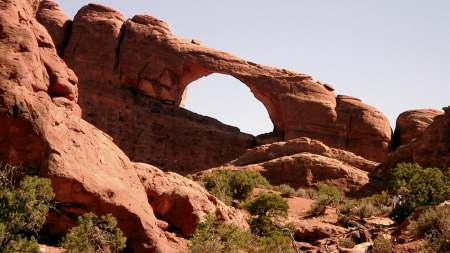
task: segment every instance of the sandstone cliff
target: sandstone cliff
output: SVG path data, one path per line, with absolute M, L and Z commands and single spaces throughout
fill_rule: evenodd
M 414 131 L 418 137 L 407 144 L 400 147 L 390 154 L 387 159 L 383 163 L 383 170 L 385 174 L 389 173 L 391 169 L 395 167 L 397 163 L 403 162 L 416 163 L 425 168 L 428 167 L 435 167 L 446 170 L 450 167 L 450 137 L 450 110 L 448 106 L 444 108 L 445 113 L 443 114 L 438 111 L 433 111 L 425 110 L 418 113 L 421 122 L 430 122 L 429 118 L 432 118 L 432 122 L 422 131 L 418 130 Z M 425 123 L 421 123 L 420 125 L 426 125 Z
M 216 198 L 210 195 L 193 182 L 179 176 L 165 174 L 160 170 L 149 165 L 135 164 L 112 142 L 112 138 L 85 121 L 81 117 L 81 109 L 77 103 L 78 97 L 77 79 L 72 70 L 59 58 L 51 37 L 43 26 L 39 24 L 35 18 L 40 3 L 53 6 L 37 0 L 0 1 L 0 162 L 24 166 L 30 168 L 29 173 L 50 178 L 58 201 L 58 212 L 50 213 L 45 229 L 47 238 L 57 239 L 75 224 L 76 217 L 86 212 L 94 212 L 98 214 L 112 213 L 119 221 L 119 226 L 127 236 L 127 248 L 134 252 L 178 252 L 183 245 L 171 231 L 171 227 L 179 229 L 186 233 L 190 233 L 204 214 L 214 212 L 222 216 L 227 220 L 245 227 L 246 223 L 241 214 L 219 202 Z M 188 218 L 182 222 L 162 208 L 160 202 L 165 206 L 175 203 L 182 210 L 188 210 L 183 215 Z M 183 194 L 187 185 L 189 189 L 189 194 Z M 46 13 L 41 7 L 38 13 Z M 161 216 L 156 218 L 155 211 Z
M 185 174 L 191 173 L 221 165 L 240 156 L 257 143 L 266 143 L 262 137 L 256 139 L 252 136 L 240 133 L 237 128 L 227 126 L 210 118 L 197 115 L 182 108 L 189 83 L 215 72 L 233 76 L 249 87 L 253 93 L 266 107 L 274 126 L 271 140 L 279 141 L 307 137 L 319 140 L 329 146 L 353 152 L 370 160 L 382 162 L 391 150 L 391 128 L 385 115 L 355 98 L 335 95 L 333 87 L 314 80 L 311 76 L 288 70 L 259 65 L 222 51 L 207 47 L 173 35 L 167 23 L 150 16 L 140 15 L 127 19 L 116 10 L 100 5 L 90 4 L 82 8 L 74 18 L 71 29 L 60 26 L 47 26 L 48 21 L 43 21 L 56 41 L 62 41 L 58 34 L 66 33 L 51 31 L 64 29 L 70 33 L 70 40 L 58 50 L 64 50 L 64 61 L 79 75 L 80 105 L 83 110 L 83 118 L 112 136 L 116 144 L 134 161 L 150 163 L 165 169 Z M 66 17 L 61 11 L 43 4 L 40 13 L 52 12 L 54 16 Z M 46 15 L 40 15 L 38 20 L 48 20 Z

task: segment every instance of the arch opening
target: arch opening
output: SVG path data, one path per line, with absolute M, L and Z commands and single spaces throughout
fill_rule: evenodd
M 225 124 L 238 127 L 241 132 L 251 134 L 255 136 L 260 134 L 272 132 L 274 128 L 272 121 L 266 108 L 262 102 L 255 98 L 249 87 L 237 79 L 232 76 L 215 73 L 196 80 L 188 85 L 187 96 L 185 102 L 185 108 L 196 113 L 214 118 Z

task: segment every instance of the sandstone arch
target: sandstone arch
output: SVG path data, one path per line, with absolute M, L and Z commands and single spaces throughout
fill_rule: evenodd
M 332 86 L 314 80 L 311 76 L 286 69 L 279 69 L 250 62 L 228 53 L 202 45 L 194 43 L 189 39 L 180 38 L 172 34 L 167 23 L 150 16 L 138 15 L 128 20 L 116 10 L 101 5 L 91 4 L 80 9 L 73 22 L 70 39 L 64 51 L 64 60 L 79 75 L 80 97 L 80 104 L 85 115 L 99 113 L 104 106 L 109 107 L 117 103 L 117 97 L 142 102 L 142 95 L 161 101 L 165 104 L 182 107 L 184 102 L 184 92 L 187 85 L 198 78 L 213 73 L 227 74 L 234 77 L 246 84 L 267 109 L 274 125 L 274 132 L 284 140 L 289 140 L 299 137 L 306 137 L 318 140 L 329 146 L 347 150 L 371 160 L 383 161 L 391 149 L 391 128 L 386 116 L 374 108 L 365 104 L 359 99 L 343 96 L 337 97 Z M 117 132 L 129 131 L 127 127 L 131 129 L 140 128 L 143 124 L 136 121 L 135 125 L 122 127 L 116 124 L 112 126 L 85 117 L 88 121 L 114 136 L 121 136 Z M 133 110 L 131 105 L 121 105 L 111 117 Z M 177 135 L 172 133 L 162 135 L 171 140 Z M 135 100 L 128 97 L 130 93 L 137 92 Z M 152 132 L 155 127 L 141 131 Z M 136 116 L 128 115 L 127 117 L 119 116 L 123 119 Z M 161 153 L 161 159 L 168 156 Z M 255 143 L 245 138 L 248 147 L 248 142 Z M 148 114 L 141 117 L 154 117 Z M 172 107 L 169 112 L 176 111 Z M 128 150 L 121 145 L 121 149 Z

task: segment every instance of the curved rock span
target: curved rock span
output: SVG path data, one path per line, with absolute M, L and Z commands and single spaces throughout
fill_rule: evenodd
M 233 76 L 249 87 L 256 98 L 264 104 L 274 125 L 274 131 L 269 139 L 278 141 L 304 137 L 320 140 L 328 146 L 350 151 L 374 161 L 383 161 L 391 149 L 391 128 L 385 115 L 355 98 L 336 95 L 332 86 L 314 80 L 311 76 L 284 69 L 279 69 L 250 62 L 228 53 L 201 45 L 192 40 L 180 38 L 172 34 L 167 23 L 150 16 L 138 15 L 128 20 L 118 11 L 104 6 L 93 4 L 86 5 L 77 13 L 70 29 L 59 25 L 48 25 L 48 13 L 52 13 L 52 19 L 66 20 L 65 14 L 56 8 L 42 4 L 40 13 L 47 13 L 38 17 L 49 30 L 55 41 L 64 41 L 61 37 L 70 30 L 70 40 L 58 50 L 64 51 L 63 58 L 79 77 L 80 96 L 80 105 L 83 109 L 83 118 L 111 135 L 116 143 L 135 161 L 151 163 L 168 170 L 172 170 L 185 174 L 220 165 L 241 155 L 261 141 L 267 143 L 263 137 L 256 140 L 253 136 L 240 133 L 238 129 L 226 126 L 209 118 L 196 115 L 182 109 L 187 93 L 189 83 L 212 73 L 219 73 Z M 140 147 L 146 147 L 145 153 Z

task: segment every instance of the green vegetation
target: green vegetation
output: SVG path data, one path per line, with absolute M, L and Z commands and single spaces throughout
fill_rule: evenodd
M 438 204 L 449 194 L 449 177 L 443 173 L 439 168 L 430 168 L 422 169 L 418 164 L 402 163 L 392 170 L 391 181 L 391 187 L 394 195 L 401 196 L 400 201 L 395 207 L 391 214 L 394 220 L 400 222 L 406 219 L 417 207 Z
M 415 236 L 419 238 L 424 239 L 423 247 L 426 252 L 450 252 L 450 206 L 443 206 L 441 207 L 431 208 L 420 215 L 417 221 L 412 221 L 408 227 L 408 230 Z
M 185 253 L 200 253 L 213 252 L 234 253 L 239 251 L 239 249 L 244 249 L 249 247 L 248 242 L 252 240 L 252 235 L 248 232 L 242 231 L 235 225 L 226 224 L 213 214 L 205 215 L 205 220 L 199 223 L 195 233 L 191 236 L 189 250 Z
M 50 185 L 51 180 L 34 176 L 23 176 L 23 168 L 5 165 L 0 170 L 0 252 L 40 252 L 37 241 L 33 236 L 25 238 L 24 234 L 36 234 L 45 222 L 47 213 L 51 206 L 51 202 L 55 195 Z
M 116 252 L 120 252 L 125 246 L 126 239 L 123 235 L 123 232 L 117 227 L 117 220 L 110 214 L 105 215 L 100 218 L 93 213 L 87 213 L 82 216 L 78 217 L 79 226 L 72 228 L 70 232 L 63 238 L 61 246 L 66 249 L 68 253 L 77 253 Z
M 328 206 L 332 205 L 330 206 L 336 207 L 342 199 L 342 195 L 338 188 L 321 183 L 318 184 L 317 197 L 316 202 L 312 203 L 310 209 L 310 213 L 312 216 L 316 216 L 324 214 Z
M 267 181 L 259 172 L 253 171 L 243 171 L 221 170 L 216 170 L 210 174 L 205 176 L 205 187 L 209 192 L 217 197 L 225 203 L 231 206 L 232 200 L 244 200 L 251 196 L 252 192 L 255 187 L 266 188 L 270 188 L 271 186 Z
M 271 193 L 263 193 L 253 199 L 249 200 L 245 202 L 243 207 L 250 212 L 250 214 L 259 216 L 278 217 L 287 217 L 289 206 L 286 200 L 283 199 L 280 195 Z
M 390 253 L 392 250 L 393 244 L 392 240 L 382 235 L 383 236 L 378 236 L 374 241 L 373 247 L 367 252 L 372 253 Z
M 278 186 L 274 186 L 273 189 L 277 191 L 281 192 L 282 196 L 285 197 L 292 197 L 297 195 L 297 193 L 295 189 L 291 187 L 287 184 L 282 184 Z

